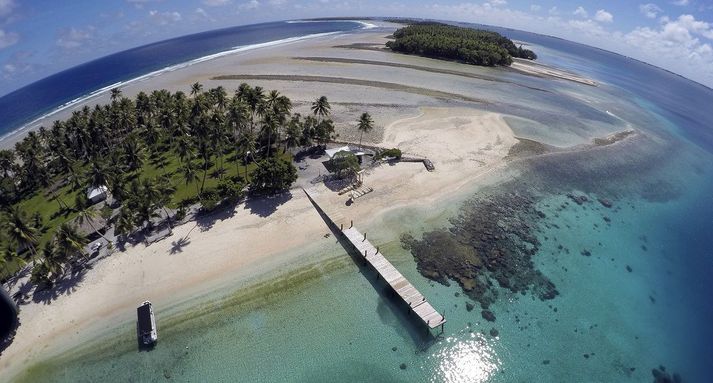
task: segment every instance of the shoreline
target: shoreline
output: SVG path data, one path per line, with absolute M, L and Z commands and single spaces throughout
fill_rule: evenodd
M 87 104 L 94 98 L 107 94 L 111 89 L 134 84 L 135 83 L 145 81 L 163 74 L 182 69 L 198 64 L 223 57 L 253 50 L 270 47 L 274 47 L 312 39 L 348 33 L 349 32 L 327 32 L 287 38 L 260 43 L 238 46 L 228 50 L 208 55 L 162 68 L 127 80 L 114 83 L 92 91 L 51 109 L 47 112 L 15 129 L 12 131 L 0 136 L 0 148 L 11 148 L 14 143 L 20 141 L 31 131 L 37 130 L 46 122 L 56 115 L 75 106 L 78 110 L 80 106 Z M 362 31 L 374 28 L 373 24 L 367 24 L 356 21 L 352 21 L 363 25 Z
M 241 55 L 228 55 L 130 84 L 122 91 L 130 96 L 141 90 L 159 89 L 184 90 L 194 82 L 201 81 L 207 88 L 226 84 L 229 91 L 239 84 L 211 79 L 240 64 L 246 75 L 261 76 L 256 85 L 277 89 L 295 101 L 295 111 L 309 113 L 309 102 L 319 95 L 328 95 L 340 137 L 355 142 L 360 136 L 353 132 L 353 122 L 363 110 L 371 111 L 378 128 L 364 140 L 427 157 L 436 165 L 436 172 L 429 172 L 419 163 L 400 163 L 395 166 L 383 165 L 368 171 L 364 181 L 376 190 L 347 207 L 345 203 L 347 196 L 340 196 L 319 185 L 320 202 L 335 206 L 366 229 L 386 219 L 398 209 L 429 209 L 466 196 L 477 188 L 498 181 L 511 147 L 517 143 L 513 130 L 504 119 L 508 115 L 474 108 L 472 103 L 446 100 L 411 90 L 415 85 L 438 93 L 453 87 L 452 93 L 466 96 L 480 92 L 473 84 L 480 85 L 488 82 L 455 74 L 425 72 L 394 67 L 385 72 L 379 67 L 303 61 L 301 65 L 284 65 L 299 53 L 312 58 L 327 54 L 334 56 L 353 55 L 358 58 L 408 60 L 407 64 L 431 62 L 424 58 L 392 56 L 387 52 L 350 52 L 334 46 L 344 41 L 383 40 L 383 32 L 370 34 L 329 36 L 251 51 Z M 329 230 L 300 190 L 292 190 L 292 198 L 270 206 L 272 214 L 261 216 L 243 203 L 231 211 L 219 213 L 204 230 L 192 231 L 187 244 L 179 245 L 194 223 L 175 228 L 173 235 L 149 246 L 137 245 L 100 261 L 69 294 L 57 296 L 48 306 L 38 302 L 22 306 L 20 327 L 15 340 L 0 358 L 0 367 L 5 371 L 16 371 L 72 343 L 76 344 L 117 324 L 131 320 L 136 304 L 145 299 L 148 291 L 157 309 L 190 306 L 202 297 L 213 297 L 248 284 L 251 276 L 294 269 L 297 261 L 320 261 L 319 252 L 343 251 L 332 239 L 323 237 Z M 399 84 L 396 89 L 347 86 L 339 82 L 329 83 L 292 81 L 297 77 L 264 77 L 269 76 L 313 76 L 317 74 L 333 78 L 359 78 L 384 82 L 388 79 Z M 454 68 L 460 64 L 439 61 L 440 68 Z M 493 73 L 487 68 L 463 68 L 467 71 Z M 113 298 L 109 307 L 96 307 L 108 297 Z
M 138 245 L 116 253 L 98 262 L 71 295 L 60 296 L 49 305 L 31 303 L 21 307 L 21 325 L 14 341 L 0 359 L 0 365 L 6 371 L 18 371 L 35 361 L 45 359 L 81 344 L 83 339 L 92 339 L 132 319 L 134 304 L 148 297 L 158 310 L 175 307 L 177 311 L 200 302 L 205 298 L 211 300 L 250 285 L 252 281 L 293 270 L 303 262 L 316 265 L 334 253 L 341 255 L 343 248 L 332 239 L 323 236 L 330 231 L 302 192 L 292 189 L 292 198 L 280 205 L 272 215 L 265 217 L 254 215 L 242 204 L 235 209 L 235 215 L 215 222 L 209 230 L 191 232 L 188 245 L 179 253 L 171 254 L 172 246 L 193 229 L 194 223 L 190 222 L 174 229 L 173 235 L 148 246 Z M 430 173 L 420 164 L 405 163 L 372 169 L 364 180 L 378 189 L 348 209 L 343 208 L 344 214 L 367 228 L 399 209 L 430 206 L 470 194 L 471 188 L 480 186 L 478 180 L 500 166 L 515 138 L 511 138 L 488 153 L 490 165 L 463 172 L 456 158 L 446 159 L 433 158 L 441 165 L 436 173 Z M 457 114 L 473 120 L 472 135 L 492 144 L 505 133 L 512 134 L 502 118 L 491 113 L 462 109 L 427 109 L 418 115 L 397 121 L 386 129 L 385 145 L 399 144 L 409 150 L 403 139 L 430 139 L 423 133 L 429 123 Z M 348 196 L 340 196 L 321 185 L 317 187 L 319 202 L 342 207 Z M 109 295 L 114 295 L 111 304 L 98 307 L 94 303 Z M 29 334 L 54 340 L 34 344 Z M 58 318 L 50 327 L 42 318 Z M 458 155 L 467 155 L 468 145 L 464 145 Z M 454 125 L 450 130 L 452 134 L 461 129 Z M 444 140 L 442 145 L 452 145 L 452 140 Z M 396 189 L 410 191 L 393 195 Z M 440 188 L 445 183 L 452 185 L 449 189 Z M 500 120 L 498 129 L 490 126 Z M 78 313 L 87 319 L 77 321 Z M 16 361 L 21 354 L 25 362 Z M 486 125 L 490 132 L 481 132 Z

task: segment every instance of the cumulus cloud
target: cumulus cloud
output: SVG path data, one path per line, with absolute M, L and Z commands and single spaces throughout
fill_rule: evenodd
M 541 10 L 541 6 L 536 4 L 534 4 L 530 6 L 530 10 L 533 12 L 537 12 Z
M 580 6 L 572 13 L 576 16 L 579 16 L 583 18 L 588 18 L 588 12 L 581 6 Z
M 672 4 L 680 6 L 685 6 L 689 4 L 689 0 L 676 0 L 672 2 Z
M 156 10 L 150 10 L 149 15 L 150 19 L 155 23 L 162 26 L 172 24 L 181 21 L 182 17 L 180 13 L 176 11 L 172 11 L 160 12 Z
M 602 9 L 601 9 L 596 12 L 596 13 L 594 17 L 595 20 L 601 22 L 605 22 L 609 23 L 613 22 L 613 15 L 610 13 Z
M 0 29 L 0 49 L 3 49 L 7 47 L 11 46 L 15 44 L 19 41 L 19 36 L 17 33 L 11 32 L 6 32 L 2 29 Z
M 64 49 L 75 49 L 81 47 L 92 40 L 96 30 L 94 26 L 89 26 L 83 29 L 79 28 L 66 28 L 59 30 L 56 45 Z
M 655 4 L 649 3 L 645 4 L 641 4 L 639 7 L 640 12 L 646 17 L 652 19 L 656 18 L 658 14 L 662 12 L 662 9 Z

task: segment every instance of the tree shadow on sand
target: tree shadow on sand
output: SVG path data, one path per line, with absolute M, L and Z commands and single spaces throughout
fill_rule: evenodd
M 183 248 L 190 244 L 190 240 L 187 235 L 186 237 L 180 238 L 179 240 L 175 241 L 172 242 L 170 251 L 168 252 L 172 255 L 176 254 L 181 253 L 183 252 Z
M 234 203 L 222 203 L 214 209 L 210 211 L 200 211 L 195 217 L 197 227 L 203 232 L 211 229 L 217 221 L 222 221 L 234 217 L 236 204 Z
M 85 277 L 88 266 L 80 265 L 73 268 L 71 273 L 62 277 L 53 283 L 52 287 L 42 288 L 43 289 L 36 288 L 32 298 L 33 302 L 38 303 L 50 304 L 60 296 L 63 295 L 69 295 L 76 291 L 78 285 Z
M 281 205 L 292 199 L 293 195 L 290 191 L 289 191 L 271 196 L 264 196 L 249 198 L 245 204 L 245 209 L 249 209 L 251 214 L 254 214 L 264 218 L 273 214 L 277 209 Z

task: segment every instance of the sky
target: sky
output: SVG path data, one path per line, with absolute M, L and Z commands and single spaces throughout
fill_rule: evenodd
M 224 27 L 287 19 L 334 16 L 389 16 L 418 17 L 495 25 L 551 35 L 620 53 L 672 71 L 713 88 L 713 0 L 483 0 L 479 1 L 445 0 L 123 0 L 0 0 L 0 96 L 54 73 L 108 54 L 168 38 Z

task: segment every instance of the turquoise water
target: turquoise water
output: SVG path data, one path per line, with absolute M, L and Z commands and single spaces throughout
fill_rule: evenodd
M 675 259 L 679 233 L 659 224 L 662 218 L 675 228 L 680 211 L 692 200 L 666 204 L 619 200 L 611 210 L 591 203 L 584 209 L 562 196 L 541 200 L 542 210 L 554 216 L 554 208 L 569 201 L 570 207 L 557 213 L 559 227 L 540 232 L 543 245 L 536 259 L 537 266 L 558 285 L 561 296 L 545 303 L 527 296 L 508 294 L 490 308 L 498 315 L 495 324 L 482 320 L 478 309 L 468 312 L 465 304 L 468 300 L 454 283 L 451 287 L 430 283 L 418 274 L 409 253 L 400 248 L 399 240 L 390 233 L 373 238 L 394 263 L 448 318 L 444 333 L 430 338 L 389 299 L 381 284 L 342 253 L 321 262 L 319 267 L 292 275 L 293 283 L 274 280 L 252 293 L 243 292 L 178 317 L 159 320 L 162 341 L 152 352 L 137 352 L 132 323 L 117 331 L 118 339 L 101 342 L 40 367 L 31 380 L 76 381 L 188 381 L 345 381 L 510 382 L 529 381 L 535 375 L 538 381 L 650 381 L 650 369 L 662 363 L 692 381 L 700 366 L 682 350 L 689 349 L 704 318 L 679 295 L 689 284 L 686 267 Z M 554 239 L 569 250 L 569 255 L 557 249 Z M 590 258 L 579 254 L 583 248 L 592 250 Z M 604 223 L 602 215 L 612 218 L 610 227 Z M 493 327 L 499 331 L 497 338 L 488 334 Z M 100 350 L 108 342 L 112 349 Z
M 713 92 L 669 74 L 588 48 L 534 38 L 534 42 L 548 48 L 542 60 L 556 62 L 558 50 L 567 49 L 566 66 L 582 69 L 586 60 L 595 60 L 590 75 L 604 83 L 597 88 L 508 74 L 519 81 L 551 90 L 553 95 L 524 94 L 521 101 L 511 100 L 504 106 L 493 106 L 527 120 L 513 125 L 518 134 L 533 138 L 563 135 L 562 144 L 627 128 L 624 119 L 643 134 L 624 142 L 589 152 L 556 155 L 517 165 L 506 186 L 533 195 L 546 218 L 532 223 L 541 244 L 533 259 L 536 267 L 555 284 L 561 295 L 547 301 L 503 290 L 491 308 L 498 319 L 492 323 L 482 319 L 478 303 L 471 312 L 465 306 L 470 301 L 456 283 L 444 287 L 419 275 L 412 255 L 401 247 L 399 236 L 406 232 L 418 237 L 425 231 L 448 227 L 448 218 L 461 211 L 463 200 L 443 201 L 427 210 L 397 210 L 362 229 L 404 275 L 408 277 L 448 319 L 444 332 L 425 333 L 384 290 L 384 286 L 331 242 L 322 253 L 312 254 L 314 266 L 302 268 L 169 316 L 159 316 L 160 344 L 151 352 L 138 352 L 132 323 L 126 323 L 109 336 L 31 368 L 25 381 L 185 381 L 304 382 L 359 381 L 449 382 L 652 382 L 651 369 L 662 365 L 681 374 L 685 382 L 707 382 L 713 379 L 705 369 L 713 354 L 713 309 L 709 296 L 713 266 L 709 241 L 713 219 L 713 148 L 710 144 L 712 117 L 701 113 L 713 99 Z M 589 201 L 578 206 L 566 194 L 586 195 Z M 612 200 L 610 209 L 597 202 L 597 196 Z M 490 90 L 497 98 L 508 88 Z M 652 90 L 651 83 L 671 85 Z M 498 187 L 476 193 L 498 193 Z M 623 120 L 605 113 L 607 109 Z

